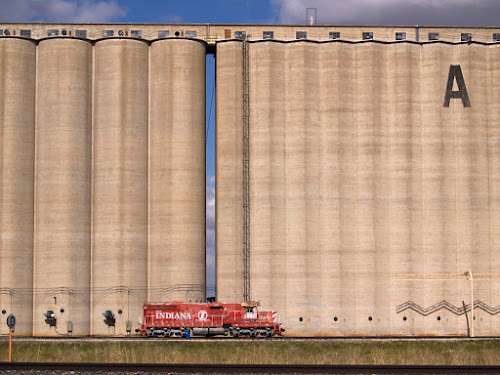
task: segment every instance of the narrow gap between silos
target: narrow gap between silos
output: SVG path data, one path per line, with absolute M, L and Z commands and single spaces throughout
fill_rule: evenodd
M 207 54 L 206 59 L 206 298 L 215 297 L 215 104 L 215 54 Z

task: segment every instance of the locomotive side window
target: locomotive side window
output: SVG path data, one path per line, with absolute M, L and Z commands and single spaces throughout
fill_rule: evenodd
M 249 307 L 245 307 L 245 318 L 250 319 L 256 319 L 257 317 L 257 310 L 255 307 L 251 307 L 251 306 Z

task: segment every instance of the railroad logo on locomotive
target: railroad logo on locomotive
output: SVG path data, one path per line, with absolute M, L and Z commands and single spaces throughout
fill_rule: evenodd
M 199 311 L 198 315 L 198 319 L 201 320 L 207 320 L 208 318 L 208 313 L 204 310 L 200 310 L 202 311 Z
M 160 311 L 162 310 L 157 310 L 156 313 L 156 319 L 166 319 L 185 320 L 190 320 L 192 319 L 190 313 L 180 312 L 182 313 L 164 312 Z

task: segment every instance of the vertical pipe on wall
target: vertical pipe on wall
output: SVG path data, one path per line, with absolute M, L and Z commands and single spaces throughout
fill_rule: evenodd
M 242 78 L 242 46 L 239 40 L 217 43 L 216 75 L 217 79 L 216 96 L 216 228 L 216 266 L 217 300 L 223 302 L 234 302 L 241 301 L 243 297 L 243 255 L 242 250 L 243 232 L 242 159 L 242 110 L 241 99 L 243 95 Z

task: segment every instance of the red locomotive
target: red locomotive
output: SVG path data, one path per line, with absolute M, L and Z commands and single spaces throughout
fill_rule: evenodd
M 234 337 L 245 336 L 255 337 L 259 335 L 270 337 L 283 334 L 284 330 L 277 320 L 275 311 L 259 311 L 256 303 L 233 304 L 215 303 L 196 304 L 179 302 L 171 303 L 146 303 L 143 307 L 144 316 L 141 326 L 141 333 L 149 337 L 194 336 L 230 335 Z

